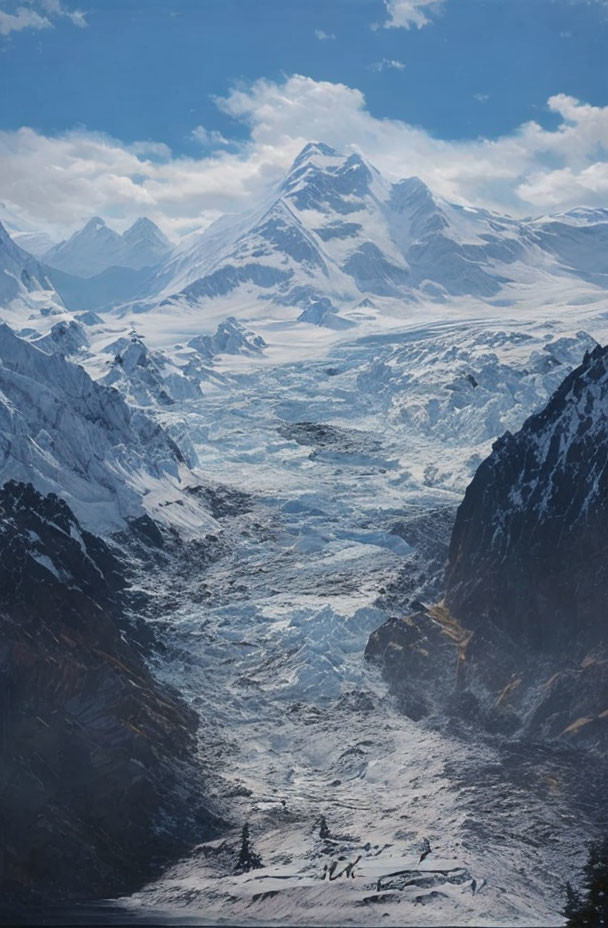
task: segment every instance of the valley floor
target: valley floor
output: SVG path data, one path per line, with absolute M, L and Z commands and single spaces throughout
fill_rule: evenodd
M 437 565 L 443 557 L 454 511 L 471 474 L 498 433 L 517 426 L 543 401 L 592 342 L 586 334 L 473 324 L 446 326 L 335 348 L 328 358 L 225 372 L 225 381 L 196 403 L 162 412 L 163 422 L 178 440 L 188 437 L 207 481 L 225 489 L 215 497 L 219 555 L 209 564 L 185 563 L 170 577 L 141 578 L 158 598 L 158 614 L 168 650 L 156 663 L 156 674 L 175 685 L 202 716 L 200 751 L 209 772 L 204 790 L 233 824 L 227 836 L 204 845 L 138 894 L 118 902 L 118 920 L 188 924 L 291 925 L 554 925 L 560 922 L 564 880 L 580 865 L 582 847 L 599 824 L 591 769 L 580 770 L 575 755 L 567 749 L 482 740 L 447 719 L 417 724 L 399 713 L 375 667 L 362 658 L 369 634 L 390 616 L 404 614 L 412 598 L 437 595 Z M 234 875 L 242 824 L 247 820 L 263 868 Z M 334 876 L 352 862 L 352 872 L 330 881 L 322 877 L 334 861 Z M 319 836 L 319 816 L 324 816 L 331 835 Z M 89 919 L 113 920 L 100 910 Z

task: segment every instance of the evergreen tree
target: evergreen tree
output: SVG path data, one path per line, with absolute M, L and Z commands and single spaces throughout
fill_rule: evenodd
M 569 882 L 566 886 L 566 902 L 564 910 L 568 928 L 608 928 L 608 838 L 594 842 L 589 845 L 587 861 L 583 869 L 583 891 L 579 892 L 573 889 Z
M 331 837 L 331 833 L 325 817 L 322 813 L 318 821 L 319 836 L 323 841 Z
M 563 912 L 564 916 L 566 917 L 568 926 L 575 926 L 579 924 L 577 920 L 582 906 L 582 901 L 580 893 L 573 888 L 569 881 L 566 884 L 566 901 Z
M 250 835 L 249 824 L 245 823 L 242 828 L 240 853 L 238 859 L 235 869 L 236 873 L 248 872 L 255 869 L 260 869 L 263 865 L 260 856 L 256 853 L 251 844 Z

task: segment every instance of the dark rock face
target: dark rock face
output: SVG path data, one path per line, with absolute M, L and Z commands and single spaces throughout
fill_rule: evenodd
M 210 833 L 212 820 L 200 803 L 191 762 L 198 719 L 171 691 L 154 681 L 138 652 L 120 626 L 121 592 L 126 585 L 119 560 L 105 543 L 81 529 L 67 505 L 53 494 L 43 498 L 29 485 L 10 482 L 0 490 L 0 828 L 0 893 L 3 909 L 12 905 L 112 895 L 132 889 L 153 875 L 160 864 Z
M 530 418 L 516 435 L 507 434 L 494 444 L 492 455 L 481 464 L 459 508 L 451 541 L 446 582 L 446 606 L 472 628 L 491 623 L 523 645 L 539 651 L 559 653 L 576 642 L 577 648 L 592 647 L 604 641 L 608 608 L 608 467 L 608 349 L 596 348 L 562 384 L 542 412 Z
M 608 533 L 608 348 L 596 347 L 564 381 L 542 412 L 531 417 L 515 436 L 508 433 L 496 442 L 490 456 L 481 464 L 458 510 L 450 544 L 443 602 L 417 610 L 410 618 L 387 623 L 370 637 L 366 656 L 380 661 L 406 713 L 415 715 L 454 712 L 498 732 L 559 739 L 608 751 Z

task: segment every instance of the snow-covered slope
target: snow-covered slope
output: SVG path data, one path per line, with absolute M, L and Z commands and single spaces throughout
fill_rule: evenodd
M 43 259 L 50 266 L 78 277 L 91 277 L 101 273 L 111 267 L 125 267 L 137 270 L 158 264 L 170 251 L 170 243 L 158 227 L 147 218 L 140 218 L 125 232 L 121 235 L 106 225 L 103 219 L 94 217 L 67 240 L 60 243 L 44 253 Z
M 525 644 L 526 650 L 559 651 L 572 646 L 573 636 L 581 648 L 590 648 L 604 638 L 604 618 L 608 605 L 608 577 L 604 573 L 606 560 L 604 527 L 608 509 L 608 348 L 595 347 L 584 355 L 583 363 L 566 378 L 543 410 L 530 418 L 517 434 L 506 433 L 494 444 L 492 454 L 480 465 L 459 509 L 451 545 L 448 575 L 448 603 L 460 617 L 476 624 L 490 621 Z
M 574 275 L 598 284 L 603 287 L 608 287 L 608 208 L 578 208 L 558 215 L 542 218 L 530 224 L 537 239 L 545 251 L 555 256 L 562 266 Z
M 573 277 L 601 287 L 605 282 L 602 259 L 593 271 L 594 256 L 603 254 L 607 225 L 602 213 L 578 211 L 555 220 L 521 221 L 484 210 L 456 205 L 436 195 L 415 176 L 393 184 L 358 154 L 343 155 L 321 143 L 309 143 L 302 151 L 280 183 L 253 212 L 223 217 L 201 234 L 193 235 L 178 246 L 149 283 L 149 298 L 138 303 L 137 310 L 150 309 L 160 303 L 163 311 L 176 313 L 204 307 L 216 320 L 221 308 L 245 318 L 265 314 L 338 328 L 366 319 L 394 304 L 444 301 L 465 296 L 487 302 L 513 302 L 518 289 Z
M 0 327 L 0 483 L 12 479 L 31 484 L 41 493 L 53 492 L 66 500 L 85 528 L 102 534 L 123 528 L 126 520 L 137 518 L 147 513 L 162 523 L 179 527 L 186 533 L 202 533 L 214 523 L 197 501 L 183 490 L 194 481 L 180 451 L 159 426 L 142 414 L 129 408 L 118 392 L 96 384 L 81 367 L 66 361 L 60 354 L 48 354 L 16 336 L 7 325 Z
M 49 275 L 49 269 L 17 245 L 9 235 L 4 227 L 0 223 L 0 313 L 11 304 L 21 302 L 24 309 L 52 304 L 61 304 L 61 300 L 54 288 Z
M 150 351 L 142 339 L 134 333 L 129 336 L 122 336 L 104 346 L 103 353 L 110 356 L 107 371 L 101 378 L 101 383 L 118 388 L 127 400 L 137 406 L 169 405 L 181 400 L 199 398 L 201 394 L 199 378 L 189 369 L 186 374 L 161 351 Z
M 12 237 L 16 244 L 25 251 L 34 256 L 40 258 L 47 252 L 57 244 L 47 233 L 41 232 L 12 232 Z

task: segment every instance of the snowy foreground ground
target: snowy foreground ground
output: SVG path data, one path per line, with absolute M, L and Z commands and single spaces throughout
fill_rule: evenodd
M 202 569 L 191 563 L 173 577 L 142 578 L 172 610 L 158 609 L 169 650 L 154 668 L 160 677 L 173 683 L 202 715 L 201 752 L 210 774 L 201 788 L 235 824 L 230 836 L 202 845 L 156 882 L 120 903 L 119 919 L 190 924 L 289 925 L 559 925 L 564 880 L 581 859 L 581 848 L 597 824 L 591 787 L 585 800 L 584 779 L 592 777 L 565 748 L 524 747 L 481 738 L 443 719 L 432 725 L 410 721 L 397 711 L 378 672 L 362 657 L 369 634 L 391 615 L 403 614 L 409 597 L 427 595 L 429 579 L 404 527 L 427 513 L 444 537 L 472 472 L 500 433 L 517 427 L 540 405 L 591 345 L 608 337 L 605 304 L 543 322 L 527 325 L 523 320 L 439 322 L 327 346 L 322 357 L 272 361 L 272 347 L 262 361 L 228 360 L 202 399 L 158 413 L 175 438 L 192 446 L 206 481 L 234 490 L 221 516 L 223 554 Z M 235 876 L 241 825 L 247 820 L 264 868 Z M 323 868 L 335 860 L 337 872 L 354 862 L 352 875 L 324 881 Z M 324 842 L 317 826 L 323 813 L 332 836 Z

